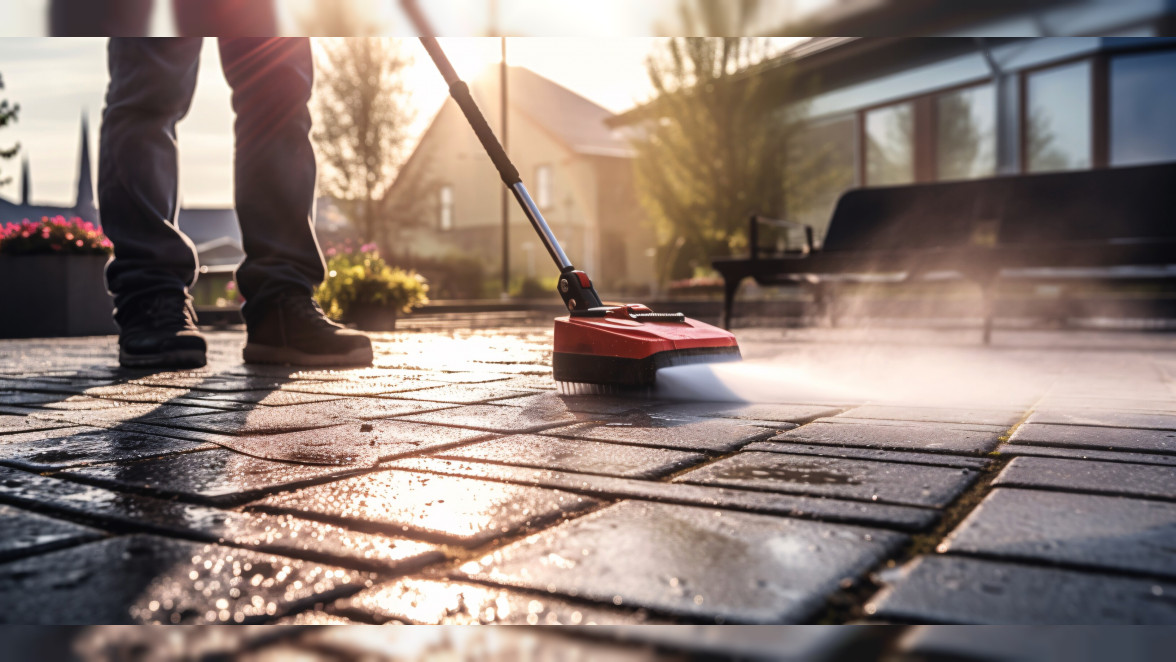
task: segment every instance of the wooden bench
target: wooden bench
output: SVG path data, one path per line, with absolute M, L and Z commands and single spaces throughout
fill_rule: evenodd
M 735 295 L 744 278 L 751 278 L 761 285 L 799 284 L 816 288 L 819 300 L 831 297 L 828 283 L 890 275 L 908 281 L 950 271 L 977 284 L 983 293 L 984 342 L 991 340 L 994 288 L 999 279 L 1066 276 L 1066 270 L 1085 270 L 1076 275 L 1088 280 L 1110 277 L 1112 268 L 1176 265 L 1176 162 L 1149 166 L 999 177 L 988 179 L 851 190 L 840 196 L 822 246 L 815 247 L 811 241 L 791 252 L 765 252 L 759 239 L 762 218 L 752 217 L 748 257 L 714 259 L 713 266 L 724 278 L 723 327 L 730 324 Z

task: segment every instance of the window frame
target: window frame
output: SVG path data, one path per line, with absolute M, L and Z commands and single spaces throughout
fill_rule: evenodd
M 1035 74 L 1086 62 L 1090 63 L 1090 146 L 1090 167 L 1077 170 L 1106 168 L 1109 160 L 1109 87 L 1107 78 L 1108 62 L 1105 52 L 1092 54 L 1086 53 L 1026 68 L 1017 72 L 1018 102 L 1018 146 L 1017 165 L 1019 174 L 1033 174 L 1029 167 L 1029 78 Z

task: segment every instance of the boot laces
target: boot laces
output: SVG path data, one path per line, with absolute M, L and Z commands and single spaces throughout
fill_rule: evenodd
M 169 328 L 177 326 L 190 327 L 194 328 L 195 310 L 190 299 L 186 297 L 168 296 L 157 296 L 145 308 L 145 315 L 149 323 L 155 328 Z
M 301 294 L 292 294 L 281 297 L 282 307 L 295 318 L 323 327 L 338 328 L 338 325 L 329 320 L 320 306 L 312 297 Z

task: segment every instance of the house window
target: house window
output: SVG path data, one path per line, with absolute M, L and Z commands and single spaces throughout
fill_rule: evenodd
M 854 185 L 855 175 L 856 115 L 846 115 L 808 121 L 797 135 L 790 139 L 787 146 L 787 167 L 784 180 L 786 218 L 811 226 L 818 237 L 823 236 L 839 196 Z
M 445 231 L 453 229 L 453 186 L 445 185 L 440 187 L 439 192 L 439 229 Z
M 1110 159 L 1112 165 L 1133 165 L 1176 160 L 1176 84 L 1176 51 L 1164 51 L 1115 57 L 1110 64 Z
M 935 112 L 936 132 L 936 178 L 940 180 L 962 180 L 992 176 L 996 169 L 995 87 L 989 83 L 939 95 L 936 100 Z
M 1072 170 L 1089 168 L 1092 164 L 1092 72 L 1089 60 L 1076 63 L 1059 66 L 1026 74 L 1025 136 L 1024 153 L 1026 168 L 1029 172 Z
M 910 184 L 915 179 L 914 148 L 914 105 L 908 102 L 871 110 L 865 114 L 865 184 L 872 186 Z
M 536 192 L 535 201 L 539 208 L 546 209 L 552 205 L 552 169 L 550 165 L 544 164 L 536 167 Z

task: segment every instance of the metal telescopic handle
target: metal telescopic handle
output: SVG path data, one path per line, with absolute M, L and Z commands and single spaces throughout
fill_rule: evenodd
M 420 41 L 449 86 L 450 94 L 464 114 L 499 173 L 504 183 L 511 191 L 562 273 L 574 270 L 573 266 L 562 249 L 544 218 L 523 184 L 517 169 L 511 161 L 475 102 L 466 83 L 461 80 L 434 36 L 433 31 L 415 0 L 401 0 L 402 7 L 420 36 Z

